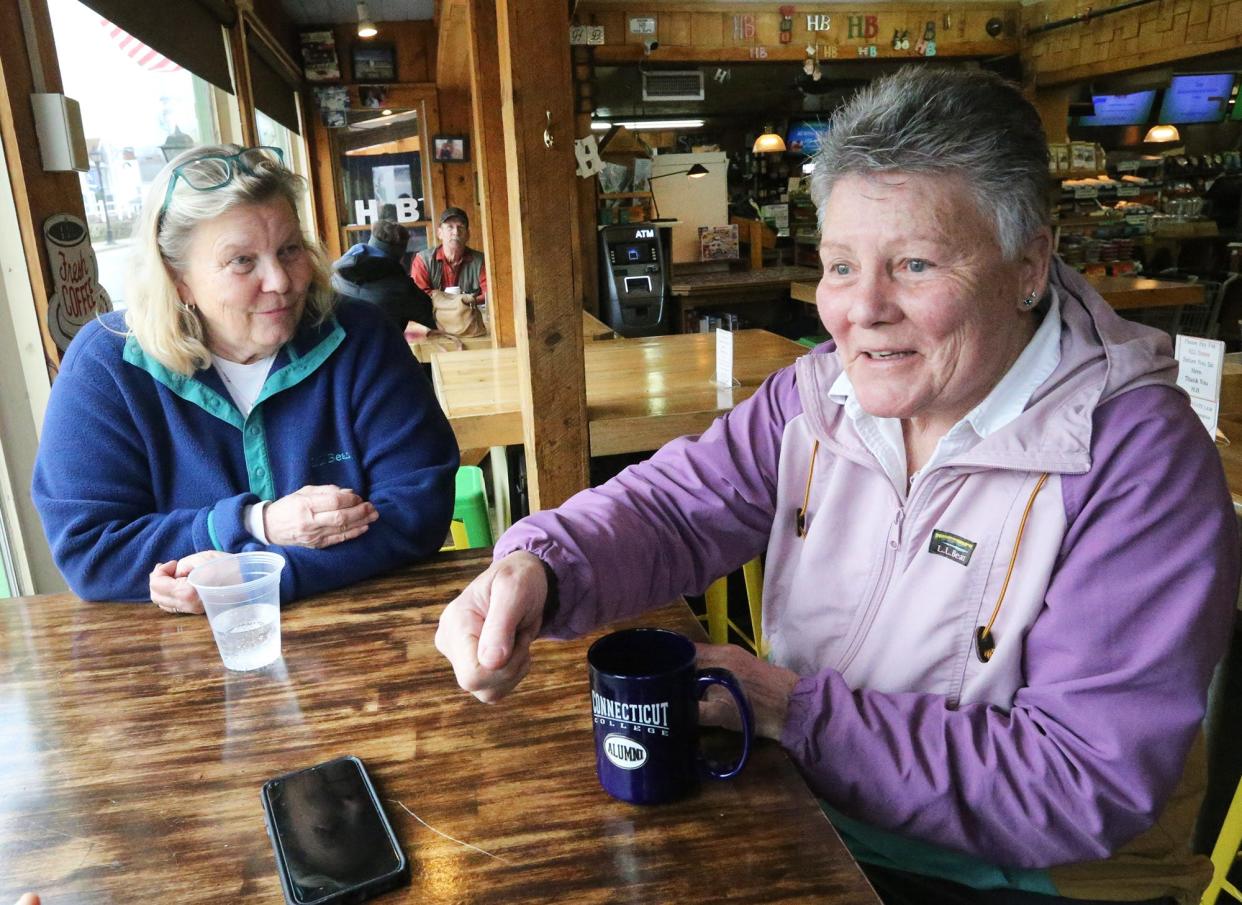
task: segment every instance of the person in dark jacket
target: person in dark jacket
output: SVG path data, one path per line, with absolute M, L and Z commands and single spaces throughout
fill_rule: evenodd
M 434 318 L 431 298 L 413 280 L 399 263 L 409 241 L 409 230 L 392 220 L 381 219 L 374 223 L 370 240 L 365 244 L 356 244 L 333 264 L 331 287 L 342 296 L 374 304 L 401 330 L 405 330 L 410 321 L 427 328 L 434 328 Z

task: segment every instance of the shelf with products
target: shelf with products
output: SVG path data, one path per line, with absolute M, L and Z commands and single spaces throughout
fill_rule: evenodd
M 597 223 L 602 226 L 617 223 L 636 223 L 650 220 L 653 215 L 653 194 L 649 191 L 635 191 L 633 192 L 603 192 L 598 194 Z
M 789 230 L 792 244 L 794 265 L 818 267 L 820 263 L 818 250 L 819 238 L 818 214 L 808 192 L 794 192 L 790 196 Z
M 1109 159 L 1099 147 L 1087 145 L 1093 149 L 1092 166 L 1064 171 L 1054 176 L 1058 189 L 1054 197 L 1053 222 L 1056 251 L 1066 263 L 1079 269 L 1118 274 L 1137 270 L 1151 236 L 1153 218 L 1159 209 L 1161 187 L 1161 158 Z M 1086 149 L 1079 151 L 1075 160 L 1086 164 Z

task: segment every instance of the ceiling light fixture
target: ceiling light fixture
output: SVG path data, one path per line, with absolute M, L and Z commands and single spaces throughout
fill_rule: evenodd
M 1180 140 L 1180 134 L 1176 126 L 1167 124 L 1160 124 L 1151 127 L 1146 134 L 1143 142 L 1152 143 L 1156 143 L 1175 142 Z
M 360 38 L 369 38 L 373 37 L 378 33 L 378 29 L 374 23 L 370 18 L 365 0 L 358 0 L 357 7 L 357 12 L 358 22 L 357 33 Z
M 644 131 L 701 128 L 706 122 L 702 119 L 675 119 L 619 122 L 615 124 L 632 131 Z
M 783 153 L 787 150 L 783 137 L 773 131 L 772 127 L 768 125 L 765 130 L 755 141 L 752 148 L 752 154 L 773 153 Z

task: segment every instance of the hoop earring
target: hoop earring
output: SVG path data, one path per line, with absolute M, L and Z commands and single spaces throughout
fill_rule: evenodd
M 1038 301 L 1038 299 L 1035 291 L 1033 291 L 1019 303 L 1021 308 L 1024 310 L 1029 310 L 1035 307 Z

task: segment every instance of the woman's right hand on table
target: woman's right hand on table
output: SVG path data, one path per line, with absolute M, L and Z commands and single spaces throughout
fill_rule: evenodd
M 33 893 L 24 893 L 17 901 L 14 905 L 40 905 L 40 901 L 39 896 Z
M 189 573 L 198 565 L 209 560 L 227 555 L 219 551 L 210 550 L 198 552 L 175 560 L 156 564 L 149 577 L 150 600 L 166 612 L 200 614 L 205 611 L 197 592 L 188 580 Z
M 263 512 L 264 531 L 270 544 L 284 546 L 299 546 L 321 549 L 358 537 L 379 517 L 375 507 L 351 490 L 332 485 L 310 485 L 267 505 Z
M 541 561 L 529 552 L 517 551 L 496 562 L 472 581 L 458 597 L 449 604 L 441 615 L 435 639 L 436 647 L 452 664 L 459 685 L 484 703 L 495 703 L 518 685 L 530 668 L 530 646 L 540 630 L 548 589 L 547 576 Z

